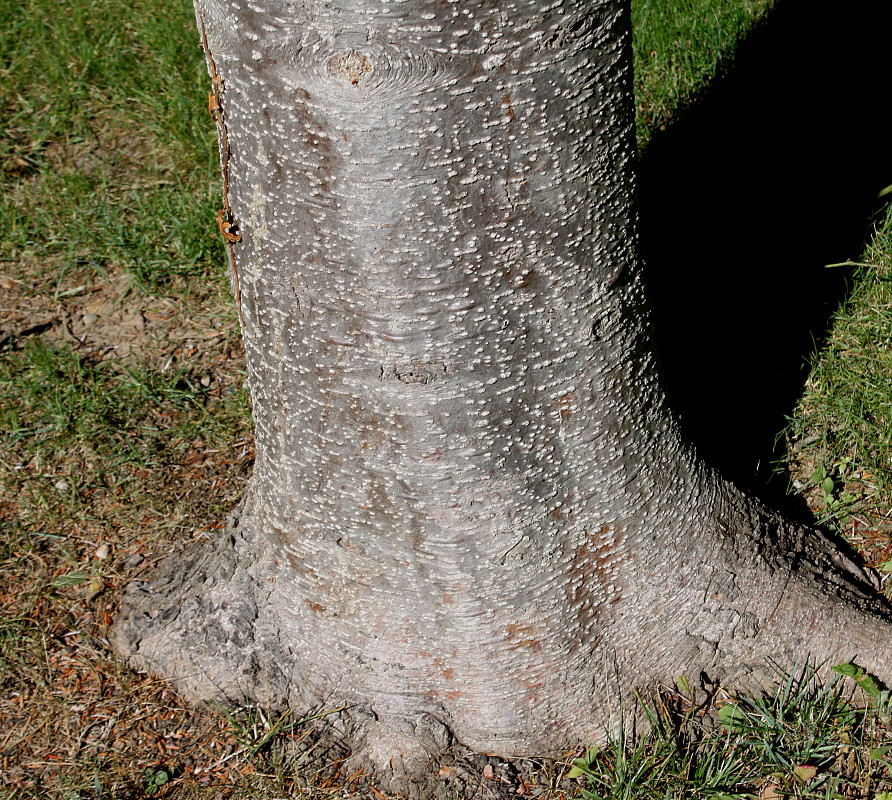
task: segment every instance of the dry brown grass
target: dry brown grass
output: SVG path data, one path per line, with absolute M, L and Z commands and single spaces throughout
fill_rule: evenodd
M 222 787 L 241 784 L 248 765 L 234 754 L 239 746 L 228 720 L 209 712 L 186 708 L 160 681 L 129 671 L 110 650 L 106 633 L 125 582 L 143 574 L 177 542 L 212 534 L 222 523 L 222 512 L 239 497 L 253 462 L 252 443 L 245 423 L 241 434 L 224 443 L 174 437 L 146 463 L 101 463 L 120 454 L 89 438 L 56 448 L 51 440 L 35 447 L 34 436 L 3 442 L 1 451 L 0 522 L 4 535 L 0 564 L 0 681 L 0 751 L 4 787 L 11 796 L 95 796 L 142 796 L 147 790 L 146 771 L 163 767 L 177 777 L 161 794 L 209 785 Z M 55 287 L 25 286 L 21 273 L 5 291 L 3 322 L 10 348 L 25 348 L 30 329 L 87 361 L 112 360 L 116 368 L 186 359 L 194 376 L 212 375 L 220 395 L 241 377 L 241 352 L 232 346 L 232 329 L 210 329 L 200 304 L 190 306 L 188 319 L 182 303 L 126 291 L 127 276 L 116 275 L 112 281 L 60 299 Z M 146 411 L 159 429 L 189 410 L 161 404 Z

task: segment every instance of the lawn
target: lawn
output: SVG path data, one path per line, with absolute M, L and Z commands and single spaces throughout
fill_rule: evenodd
M 187 708 L 160 680 L 129 671 L 111 651 L 106 632 L 127 581 L 144 576 L 177 542 L 213 537 L 245 486 L 254 460 L 249 399 L 243 386 L 244 357 L 227 279 L 223 245 L 214 223 L 220 194 L 214 125 L 206 108 L 209 83 L 189 4 L 176 0 L 0 0 L 0 353 L 0 798 L 261 798 L 341 794 L 336 757 L 312 750 L 312 726 L 250 708 L 237 713 Z M 655 723 L 651 736 L 541 766 L 541 783 L 553 796 L 628 797 L 877 797 L 887 788 L 886 697 L 847 676 L 823 688 L 804 665 L 786 665 L 776 693 L 766 698 L 723 697 L 718 718 L 698 710 L 684 679 L 647 704 Z M 785 408 L 789 421 L 763 433 L 786 442 L 782 463 L 794 492 L 824 524 L 849 537 L 881 571 L 892 571 L 889 513 L 892 355 L 892 216 L 884 199 L 873 197 L 856 251 L 832 259 L 849 288 L 816 338 L 806 381 L 797 376 L 798 398 Z M 634 0 L 638 145 L 646 158 L 724 90 L 742 42 L 773 23 L 771 0 Z M 876 193 L 892 180 L 878 173 Z

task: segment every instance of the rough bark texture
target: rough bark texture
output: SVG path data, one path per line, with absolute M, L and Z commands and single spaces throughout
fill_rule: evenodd
M 866 574 L 822 537 L 784 522 L 722 481 L 686 447 L 667 408 L 650 352 L 636 241 L 631 63 L 627 3 L 616 0 L 411 0 L 196 0 L 217 89 L 232 250 L 256 422 L 257 462 L 248 493 L 215 546 L 179 555 L 156 582 L 131 586 L 116 630 L 118 645 L 134 664 L 173 677 L 186 696 L 340 711 L 330 721 L 376 774 L 423 774 L 434 756 L 456 746 L 507 756 L 558 754 L 604 734 L 628 690 L 685 675 L 727 681 L 758 680 L 766 659 L 859 659 L 867 667 L 890 676 L 887 612 Z

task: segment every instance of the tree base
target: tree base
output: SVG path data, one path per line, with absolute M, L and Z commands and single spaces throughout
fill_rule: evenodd
M 448 708 L 436 717 L 409 696 L 391 707 L 379 698 L 370 700 L 343 675 L 326 674 L 285 627 L 270 598 L 276 586 L 269 548 L 251 523 L 250 502 L 247 498 L 232 515 L 225 530 L 216 541 L 194 543 L 164 560 L 154 581 L 136 581 L 128 587 L 113 632 L 114 644 L 133 667 L 168 677 L 186 699 L 238 707 L 254 703 L 274 714 L 318 715 L 321 735 L 352 753 L 341 763 L 340 776 L 372 786 L 379 792 L 415 798 L 450 796 L 515 797 L 528 781 L 522 762 L 475 754 L 464 744 L 489 753 L 500 751 L 454 734 Z M 618 628 L 624 632 L 588 655 L 596 681 L 578 685 L 565 675 L 566 693 L 583 712 L 575 728 L 546 705 L 533 709 L 544 730 L 561 725 L 561 739 L 532 739 L 524 754 L 553 754 L 558 748 L 541 746 L 546 741 L 568 747 L 587 745 L 609 734 L 610 710 L 625 706 L 627 723 L 634 714 L 633 690 L 646 692 L 662 681 L 684 675 L 694 684 L 696 675 L 755 692 L 772 676 L 765 666 L 768 658 L 783 666 L 810 659 L 827 665 L 856 658 L 885 681 L 889 679 L 889 608 L 874 593 L 870 573 L 847 559 L 824 536 L 813 536 L 751 506 L 749 512 L 722 501 L 719 528 L 724 535 L 710 549 L 700 548 L 698 561 L 687 560 L 684 582 L 679 569 L 656 566 L 629 596 Z M 611 658 L 615 659 L 615 676 L 603 674 Z M 761 554 L 751 540 L 767 546 Z M 516 757 L 517 749 L 500 754 Z

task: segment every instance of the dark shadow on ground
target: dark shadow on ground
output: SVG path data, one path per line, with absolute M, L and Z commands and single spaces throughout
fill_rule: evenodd
M 889 107 L 889 38 L 892 27 L 892 3 L 887 0 L 781 0 L 771 16 L 743 42 L 728 72 L 668 129 L 657 133 L 641 162 L 642 235 L 655 314 L 656 339 L 674 403 L 699 451 L 734 481 L 763 495 L 785 490 L 786 479 L 768 484 L 777 437 L 802 390 L 808 358 L 825 334 L 829 318 L 846 293 L 849 269 L 826 269 L 823 265 L 858 258 L 875 212 L 877 191 L 892 181 L 892 147 L 886 115 Z

